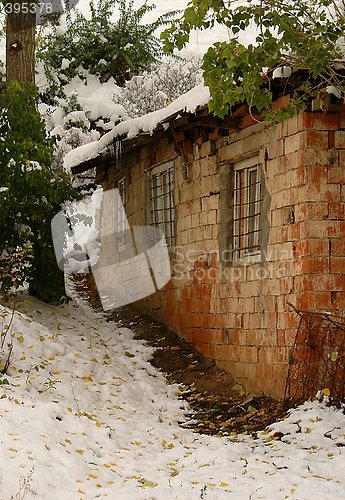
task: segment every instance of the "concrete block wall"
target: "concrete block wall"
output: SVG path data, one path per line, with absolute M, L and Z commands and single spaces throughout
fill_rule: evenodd
M 341 314 L 345 308 L 345 112 L 329 113 L 303 113 L 271 129 L 260 123 L 215 141 L 198 138 L 193 143 L 193 162 L 189 167 L 188 181 L 182 174 L 183 157 L 177 156 L 175 160 L 175 179 L 176 247 L 172 255 L 173 278 L 164 289 L 136 304 L 140 308 L 166 323 L 208 357 L 213 358 L 220 367 L 228 371 L 250 392 L 262 391 L 276 397 L 283 397 L 289 356 L 298 324 L 298 317 L 289 306 L 289 301 L 299 309 L 321 309 L 334 310 Z M 224 213 L 221 209 L 222 178 L 220 172 L 223 167 L 258 154 L 266 187 L 270 200 L 266 215 L 269 229 L 265 255 L 260 261 L 245 265 L 236 263 L 224 266 L 219 243 Z M 171 159 L 177 150 L 173 142 L 165 137 L 142 148 L 137 155 L 129 155 L 124 160 L 131 172 L 131 182 L 128 187 L 127 213 L 131 224 L 147 224 L 147 170 L 159 162 Z M 109 187 L 114 182 L 109 176 Z

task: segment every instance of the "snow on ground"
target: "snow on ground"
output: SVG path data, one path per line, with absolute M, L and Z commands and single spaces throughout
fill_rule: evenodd
M 25 295 L 19 302 L 20 314 L 16 314 L 6 340 L 13 337 L 14 353 L 9 373 L 2 377 L 0 388 L 0 496 L 2 500 L 35 498 L 39 500 L 144 499 L 266 499 L 270 500 L 289 499 L 299 500 L 345 498 L 345 417 L 341 411 L 330 408 L 319 402 L 305 403 L 284 421 L 277 423 L 254 439 L 243 435 L 227 437 L 202 436 L 179 425 L 187 419 L 184 403 L 176 396 L 180 388 L 167 384 L 162 374 L 152 367 L 148 361 L 153 351 L 142 341 L 134 340 L 130 330 L 84 311 L 73 303 L 60 308 L 46 305 Z M 1 321 L 3 333 L 11 317 L 4 309 Z

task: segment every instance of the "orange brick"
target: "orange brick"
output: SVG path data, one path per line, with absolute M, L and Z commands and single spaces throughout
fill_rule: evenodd
M 183 328 L 180 332 L 181 337 L 187 341 L 188 342 L 195 342 L 195 334 L 197 330 L 196 328 L 191 328 L 187 327 L 189 328 Z
M 294 186 L 297 187 L 301 186 L 307 183 L 308 173 L 307 168 L 303 166 L 299 166 L 298 168 L 294 170 L 293 180 L 294 182 Z
M 207 343 L 195 343 L 195 348 L 200 352 L 206 357 L 210 358 L 214 358 L 215 346 L 211 344 Z
M 345 308 L 345 292 L 341 292 L 339 291 L 337 292 L 331 292 L 331 303 L 335 310 L 338 310 L 343 311 Z
M 300 228 L 299 224 L 292 224 L 284 226 L 281 228 L 282 234 L 282 241 L 287 241 L 285 242 L 292 241 L 298 241 L 300 238 Z
M 328 131 L 331 130 L 339 130 L 339 115 L 336 113 L 306 112 L 301 115 L 303 122 L 303 128 L 309 129 L 324 130 Z
M 289 154 L 297 151 L 304 148 L 305 144 L 306 137 L 306 133 L 302 132 L 298 132 L 298 133 L 288 136 L 285 139 L 284 150 L 284 154 Z
M 233 360 L 238 361 L 240 358 L 239 354 L 241 348 L 238 346 L 223 345 L 225 344 L 221 345 L 214 345 L 214 355 L 215 359 L 220 360 Z
M 336 131 L 335 134 L 335 147 L 340 149 L 344 149 L 345 147 L 345 131 Z
M 330 261 L 330 272 L 334 273 L 345 274 L 345 255 L 343 256 L 331 256 Z
M 345 234 L 345 221 L 339 220 L 332 220 L 328 222 L 327 227 L 327 234 L 330 238 L 331 237 L 339 238 Z
M 345 184 L 345 169 L 341 167 L 330 167 L 328 170 L 327 181 L 328 183 L 337 184 Z M 344 158 L 344 163 L 345 161 L 345 156 Z
M 345 256 L 345 241 L 343 240 L 336 240 L 334 239 L 330 241 L 330 251 L 331 255 L 340 256 Z
M 272 110 L 279 109 L 286 110 L 286 108 L 290 103 L 291 99 L 290 95 L 286 95 L 277 99 L 272 103 L 271 108 Z
M 309 167 L 308 170 L 308 181 L 312 183 L 313 184 L 318 184 L 323 183 L 327 181 L 328 168 L 326 166 L 316 165 L 317 166 Z
M 345 220 L 345 203 L 338 201 L 340 202 L 329 202 L 329 219 Z
M 227 331 L 228 340 L 229 344 L 234 345 L 239 345 L 240 343 L 240 334 L 239 330 L 231 328 L 228 328 Z
M 329 270 L 329 257 L 320 257 L 304 256 L 306 257 L 302 257 L 302 272 L 305 273 L 321 273 L 328 272 Z
M 315 150 L 323 150 L 328 149 L 328 132 L 321 131 L 315 130 L 308 130 L 306 133 L 305 144 L 307 147 L 311 147 Z
M 310 292 L 310 308 L 313 309 L 325 310 L 329 310 L 332 308 L 331 301 L 331 296 L 330 292 Z
M 173 328 L 180 327 L 181 323 L 181 315 L 172 315 L 167 318 L 169 326 L 170 326 Z
M 257 363 L 258 361 L 258 348 L 253 346 L 242 346 L 239 351 L 239 360 L 243 363 Z

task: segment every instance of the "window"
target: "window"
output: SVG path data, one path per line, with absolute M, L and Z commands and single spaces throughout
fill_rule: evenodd
M 151 210 L 152 224 L 161 228 L 164 233 L 168 246 L 173 246 L 175 241 L 175 224 L 174 226 L 175 214 L 173 197 L 174 179 L 174 171 L 173 162 L 169 162 L 153 169 L 151 172 L 151 181 L 150 185 L 151 197 Z
M 260 254 L 261 234 L 261 209 L 262 203 L 261 172 L 259 162 L 257 156 L 240 162 L 234 165 L 234 186 L 233 223 L 232 251 L 233 259 L 242 259 Z

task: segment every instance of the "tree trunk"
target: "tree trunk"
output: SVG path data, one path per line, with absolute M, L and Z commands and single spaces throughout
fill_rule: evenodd
M 21 82 L 35 82 L 35 39 L 36 13 L 37 5 L 33 2 L 22 0 L 11 0 L 6 2 L 7 23 L 6 30 L 6 80 L 7 84 L 15 80 Z

